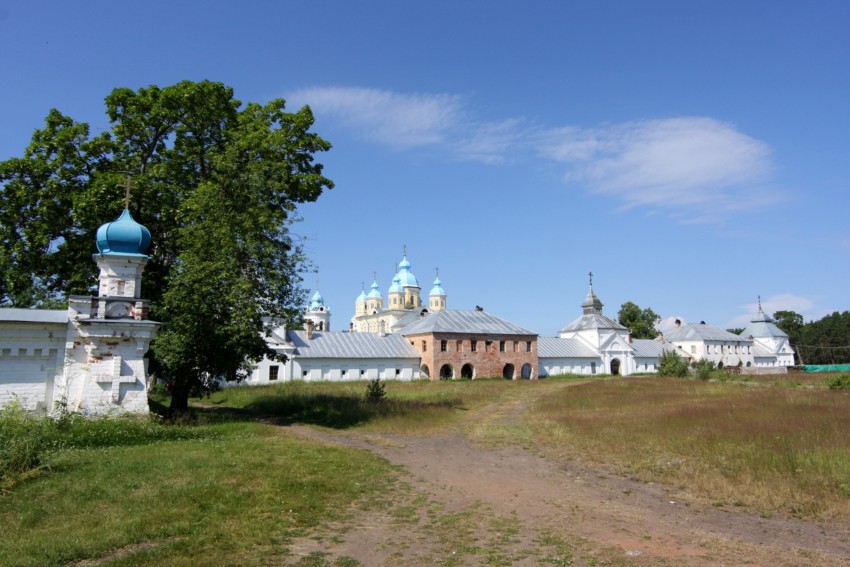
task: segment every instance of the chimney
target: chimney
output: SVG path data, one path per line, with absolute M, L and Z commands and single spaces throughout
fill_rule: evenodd
M 313 336 L 313 327 L 314 325 L 312 320 L 310 319 L 306 319 L 304 325 L 305 323 L 305 327 L 306 335 L 307 340 L 312 340 Z

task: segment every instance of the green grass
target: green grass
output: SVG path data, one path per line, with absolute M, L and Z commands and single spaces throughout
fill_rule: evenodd
M 233 423 L 195 427 L 196 438 L 93 448 L 66 448 L 46 454 L 39 477 L 22 483 L 0 497 L 0 565 L 63 565 L 69 562 L 104 557 L 111 559 L 109 565 L 197 565 L 199 556 L 209 565 L 258 565 L 288 556 L 287 541 L 324 521 L 335 519 L 356 502 L 366 503 L 379 495 L 373 479 L 381 478 L 381 486 L 391 486 L 395 480 L 394 470 L 385 462 L 363 452 L 324 446 L 281 435 L 277 428 L 259 424 Z
M 385 383 L 386 396 L 376 404 L 365 400 L 368 381 L 338 383 L 316 382 L 292 382 L 268 386 L 227 388 L 195 402 L 201 407 L 201 414 L 212 415 L 240 410 L 249 415 L 260 415 L 281 424 L 302 423 L 338 429 L 358 428 L 409 433 L 433 430 L 448 426 L 483 404 L 498 399 L 516 389 L 521 384 L 500 379 L 441 382 L 422 381 Z
M 440 565 L 461 565 L 474 558 L 492 565 L 508 565 L 533 558 L 542 564 L 569 565 L 577 556 L 589 561 L 584 544 L 567 533 L 543 532 L 517 552 L 515 519 L 498 517 L 483 505 L 450 513 L 406 491 L 393 466 L 368 453 L 296 439 L 275 424 L 298 422 L 339 429 L 410 434 L 448 431 L 496 444 L 519 444 L 544 451 L 553 457 L 611 464 L 640 479 L 669 483 L 719 506 L 746 506 L 766 514 L 780 513 L 813 518 L 850 518 L 850 437 L 846 434 L 850 391 L 828 389 L 824 376 L 792 375 L 781 377 L 748 377 L 722 382 L 640 377 L 557 377 L 536 381 L 477 380 L 473 381 L 386 383 L 386 397 L 375 403 L 365 402 L 366 383 L 289 383 L 266 387 L 227 389 L 195 402 L 196 418 L 184 424 L 164 424 L 157 420 L 116 418 L 92 421 L 71 417 L 57 421 L 31 419 L 15 408 L 0 412 L 0 454 L 4 459 L 0 504 L 0 565 L 59 565 L 88 560 L 110 565 L 197 565 L 199 556 L 209 565 L 250 565 L 355 566 L 355 559 L 315 553 L 300 558 L 288 555 L 291 540 L 310 536 L 331 522 L 342 526 L 359 510 L 381 510 L 402 522 L 422 522 L 441 542 Z M 151 406 L 160 408 L 165 400 L 154 398 Z

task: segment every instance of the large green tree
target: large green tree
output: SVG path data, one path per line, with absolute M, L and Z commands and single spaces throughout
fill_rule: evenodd
M 328 150 L 331 145 L 310 130 L 314 119 L 308 107 L 288 113 L 283 100 L 243 105 L 220 82 L 184 82 L 164 88 L 116 89 L 105 99 L 110 128 L 92 137 L 88 126 L 52 110 L 47 116 L 45 128 L 36 131 L 22 157 L 0 163 L 0 302 L 16 306 L 44 306 L 63 301 L 68 294 L 89 294 L 97 276 L 91 258 L 96 227 L 117 217 L 124 205 L 123 180 L 128 173 L 134 177 L 129 208 L 137 220 L 149 228 L 154 239 L 143 281 L 143 295 L 151 299 L 152 316 L 164 323 L 153 349 L 156 368 L 173 383 L 172 410 L 185 410 L 189 394 L 209 388 L 217 377 L 238 377 L 247 371 L 247 361 L 269 353 L 262 336 L 264 322 L 274 318 L 285 323 L 296 319 L 302 296 L 299 274 L 304 261 L 300 246 L 290 231 L 298 204 L 313 201 L 334 184 L 322 175 L 322 165 L 314 162 L 314 154 Z
M 774 313 L 773 318 L 777 326 L 788 335 L 792 345 L 798 344 L 801 337 L 801 333 L 804 326 L 804 321 L 803 316 L 793 311 L 787 310 L 782 310 Z
M 655 327 L 660 321 L 660 317 L 650 308 L 642 309 L 631 301 L 623 303 L 618 313 L 618 320 L 620 324 L 628 328 L 631 332 L 633 338 L 642 339 L 655 339 L 659 334 Z

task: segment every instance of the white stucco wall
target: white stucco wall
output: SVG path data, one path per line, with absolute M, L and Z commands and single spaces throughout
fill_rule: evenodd
M 19 403 L 22 408 L 29 410 L 41 409 L 49 411 L 53 409 L 55 381 L 63 375 L 66 322 L 35 322 L 2 320 L 0 324 L 0 407 L 13 402 Z M 65 311 L 55 312 L 55 319 L 65 319 Z M 29 310 L 1 310 L 10 318 L 14 317 L 9 313 Z
M 292 380 L 317 381 L 335 381 L 368 380 L 375 379 L 408 381 L 419 378 L 419 359 L 371 359 L 363 358 L 341 359 L 301 358 L 295 357 L 293 361 L 292 372 Z
M 601 360 L 596 358 L 539 358 L 539 372 L 541 377 L 550 376 L 555 376 L 565 374 L 592 375 L 595 366 L 596 374 L 603 374 L 602 364 Z
M 657 357 L 634 357 L 634 366 L 633 373 L 657 372 L 659 360 Z

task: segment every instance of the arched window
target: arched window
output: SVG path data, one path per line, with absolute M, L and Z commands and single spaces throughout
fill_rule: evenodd
M 440 378 L 444 380 L 448 380 L 454 378 L 454 372 L 452 366 L 448 364 L 446 364 L 441 367 L 440 372 Z
M 461 378 L 466 379 L 474 379 L 474 369 L 471 364 L 467 363 L 468 364 L 464 364 L 461 370 Z

